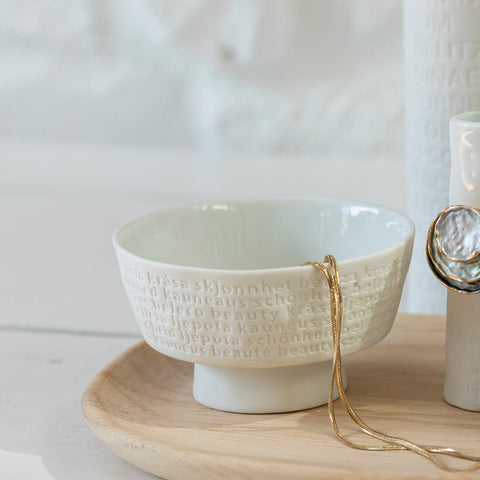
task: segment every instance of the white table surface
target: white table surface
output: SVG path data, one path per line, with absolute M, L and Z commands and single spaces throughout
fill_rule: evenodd
M 80 401 L 87 384 L 101 368 L 140 338 L 121 285 L 110 237 L 118 226 L 138 216 L 175 204 L 226 198 L 290 195 L 334 196 L 372 201 L 401 210 L 405 207 L 403 166 L 359 165 L 353 160 L 340 165 L 314 159 L 258 158 L 225 160 L 177 152 L 142 152 L 111 149 L 0 144 L 0 327 L 0 480 L 7 480 L 96 480 L 153 478 L 114 455 L 91 433 L 81 414 Z
M 19 331 L 15 332 L 2 330 L 0 334 L 2 348 L 0 405 L 0 476 L 4 480 L 41 480 L 64 479 L 76 480 L 133 479 L 150 479 L 154 477 L 132 466 L 113 454 L 95 437 L 82 417 L 80 402 L 84 388 L 101 366 L 105 364 L 139 339 L 133 335 L 125 336 L 60 333 L 50 333 Z

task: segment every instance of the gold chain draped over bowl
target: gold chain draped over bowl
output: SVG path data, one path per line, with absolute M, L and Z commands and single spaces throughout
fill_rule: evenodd
M 428 459 L 444 470 L 452 472 L 468 472 L 480 468 L 480 457 L 464 454 L 448 447 L 428 446 L 418 445 L 405 439 L 384 434 L 368 426 L 355 411 L 347 397 L 343 383 L 341 368 L 342 359 L 340 346 L 343 311 L 343 303 L 339 272 L 336 260 L 333 256 L 327 255 L 324 260 L 327 265 L 314 261 L 304 262 L 301 266 L 311 265 L 323 274 L 328 282 L 330 299 L 332 336 L 333 340 L 333 363 L 329 394 L 328 409 L 330 421 L 335 434 L 340 441 L 349 446 L 357 449 L 375 451 L 409 450 Z M 334 393 L 335 383 L 342 404 L 348 414 L 362 432 L 382 442 L 382 445 L 368 445 L 356 443 L 348 439 L 339 430 L 335 416 Z M 464 468 L 451 467 L 439 458 L 440 454 L 474 462 L 474 464 Z

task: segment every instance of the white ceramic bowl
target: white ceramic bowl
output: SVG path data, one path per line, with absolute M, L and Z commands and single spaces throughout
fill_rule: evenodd
M 125 288 L 144 338 L 153 348 L 166 355 L 195 363 L 194 396 L 200 402 L 210 407 L 236 412 L 272 412 L 295 410 L 316 406 L 327 402 L 332 352 L 330 321 L 329 291 L 324 277 L 312 266 L 298 266 L 308 260 L 322 261 L 326 254 L 333 254 L 338 261 L 344 298 L 344 325 L 342 335 L 342 353 L 347 354 L 366 348 L 380 341 L 390 330 L 396 314 L 411 255 L 414 232 L 413 223 L 402 214 L 375 205 L 341 200 L 312 198 L 308 199 L 285 199 L 202 204 L 164 210 L 136 220 L 121 228 L 114 234 L 114 243 Z

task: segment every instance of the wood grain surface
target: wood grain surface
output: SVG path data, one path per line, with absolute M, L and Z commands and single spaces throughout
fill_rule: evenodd
M 143 342 L 136 345 L 117 358 L 95 377 L 85 392 L 82 403 L 84 416 L 94 432 L 105 444 L 120 456 L 142 469 L 169 480 L 210 479 L 334 479 L 344 478 L 367 479 L 480 479 L 480 472 L 455 474 L 444 472 L 426 460 L 410 452 L 370 452 L 351 449 L 338 441 L 332 431 L 326 406 L 294 413 L 259 415 L 235 414 L 212 410 L 196 403 L 191 394 L 193 368 L 190 364 L 171 359 L 154 351 Z M 389 434 L 405 437 L 415 443 L 447 446 L 480 456 L 480 413 L 462 411 L 443 402 L 444 350 L 445 318 L 436 316 L 400 315 L 387 338 L 369 350 L 344 358 L 349 382 L 348 395 L 361 417 L 372 427 Z M 359 432 L 337 405 L 339 426 L 357 442 L 370 443 L 375 442 Z M 460 466 L 465 464 L 451 458 L 451 463 Z

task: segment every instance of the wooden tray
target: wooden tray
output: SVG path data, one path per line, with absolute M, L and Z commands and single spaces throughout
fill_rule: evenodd
M 209 409 L 196 403 L 191 394 L 193 365 L 172 359 L 155 352 L 143 342 L 129 349 L 97 375 L 88 387 L 82 401 L 83 414 L 95 434 L 118 455 L 140 468 L 169 480 L 210 479 L 311 479 L 328 478 L 383 479 L 434 479 L 480 478 L 480 471 L 469 474 L 453 474 L 442 471 L 426 460 L 410 452 L 371 452 L 355 450 L 341 444 L 331 430 L 326 407 L 285 414 L 253 415 L 226 413 Z M 442 399 L 444 360 L 444 317 L 399 315 L 390 336 L 374 347 L 345 359 L 349 383 L 349 397 L 363 419 L 373 427 L 390 434 L 402 436 L 417 443 L 450 446 L 472 454 L 480 454 L 480 413 L 468 412 L 447 405 Z M 339 423 L 345 432 L 357 431 L 337 406 Z M 363 443 L 372 441 L 368 437 L 355 433 L 352 438 Z

